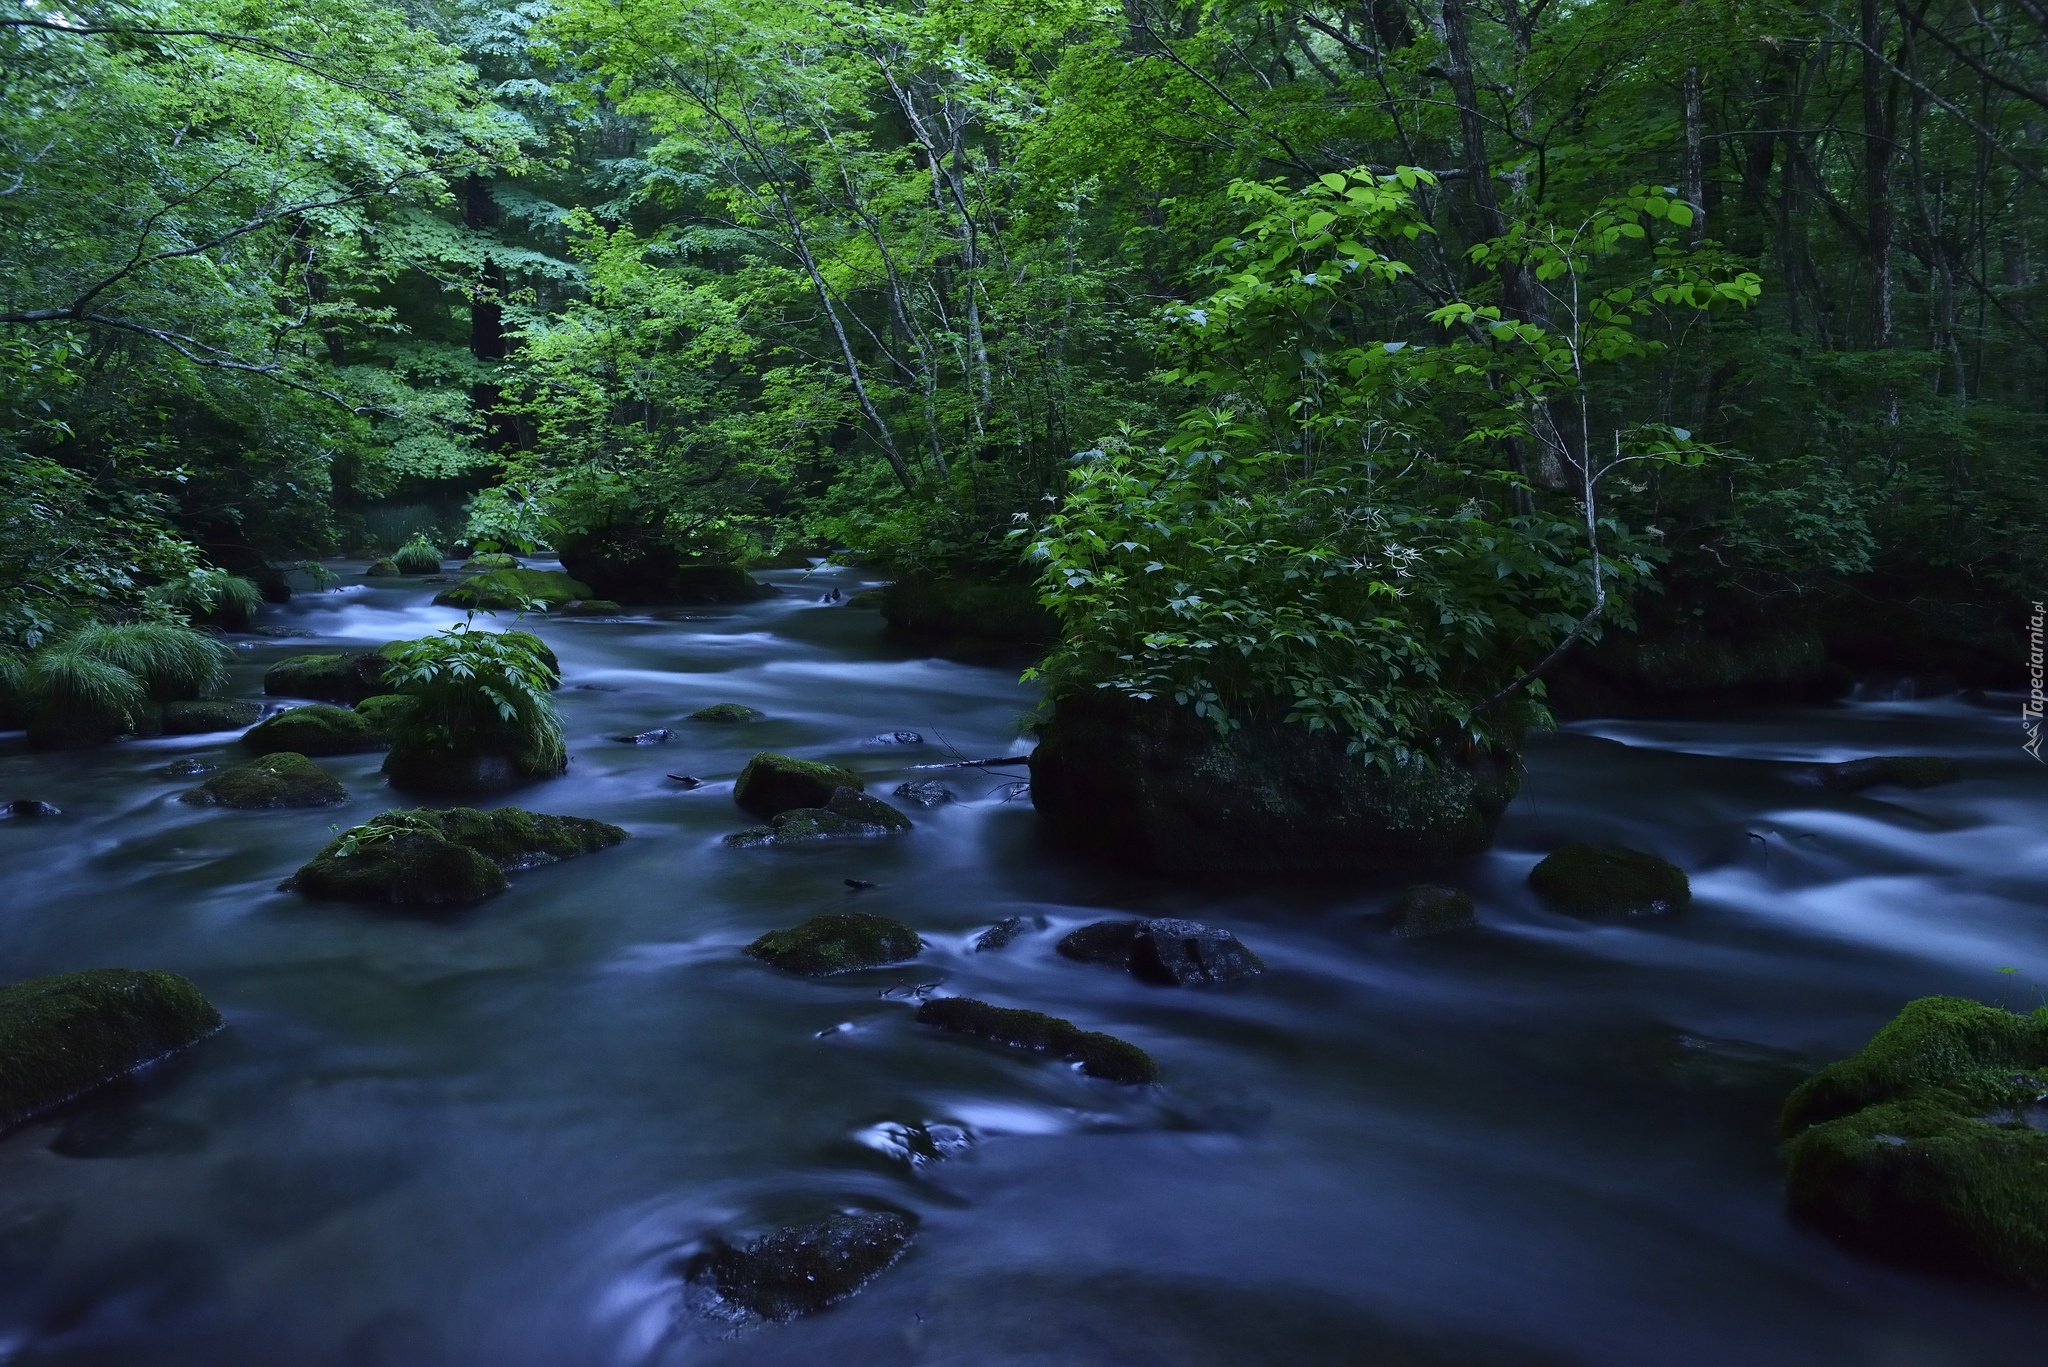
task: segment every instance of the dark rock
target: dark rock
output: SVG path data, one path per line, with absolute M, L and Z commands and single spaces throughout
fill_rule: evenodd
M 570 601 L 557 609 L 558 614 L 565 617 L 598 618 L 620 616 L 625 610 L 620 603 L 607 599 L 585 599 Z
M 621 743 L 636 745 L 662 744 L 667 742 L 673 738 L 674 732 L 666 728 L 659 728 L 637 733 L 612 735 L 609 739 Z
M 869 744 L 878 745 L 921 745 L 925 742 L 921 734 L 911 731 L 896 731 L 877 734 L 870 738 Z
M 56 1105 L 127 1074 L 146 1063 L 191 1044 L 222 1027 L 221 1016 L 190 981 L 168 972 L 103 969 L 19 981 L 0 989 L 0 1130 L 10 1129 Z
M 456 906 L 481 901 L 506 887 L 505 873 L 556 862 L 614 846 L 628 837 L 623 829 L 592 819 L 538 814 L 507 807 L 488 812 L 468 808 L 385 812 L 334 840 L 298 871 L 289 884 L 308 897 L 332 900 L 376 901 L 404 907 Z
M 915 931 L 898 921 L 869 913 L 849 912 L 818 916 L 793 928 L 764 934 L 745 949 L 747 954 L 784 971 L 807 976 L 823 976 L 907 960 L 921 953 L 922 943 Z
M 286 709 L 258 723 L 242 736 L 241 745 L 257 754 L 289 752 L 312 756 L 329 756 L 375 751 L 385 743 L 368 718 L 357 711 L 328 704 L 312 704 Z
M 826 806 L 794 808 L 777 814 L 767 827 L 754 827 L 727 837 L 727 843 L 741 848 L 835 838 L 865 838 L 896 833 L 911 828 L 910 820 L 884 802 L 848 788 L 837 788 Z
M 722 1298 L 768 1320 L 786 1320 L 818 1312 L 851 1295 L 897 1260 L 912 1241 L 916 1226 L 911 1218 L 892 1212 L 842 1212 L 811 1223 L 781 1229 L 741 1249 L 720 1241 L 691 1264 L 692 1276 L 707 1276 Z
M 1579 916 L 1632 916 L 1672 914 L 1690 905 L 1689 880 L 1682 869 L 1657 856 L 1621 847 L 1575 843 L 1559 848 L 1536 865 L 1529 875 L 1529 885 L 1552 909 Z
M 1913 1001 L 1856 1055 L 1831 1065 L 1792 1092 L 1778 1123 L 1786 1142 L 1788 1204 L 1794 1216 L 1870 1253 L 1912 1266 L 2037 1290 L 2048 1288 L 2048 1138 L 2036 1119 L 2048 1097 L 2048 1008 L 2023 1016 L 1964 999 L 1936 997 Z
M 168 764 L 160 771 L 170 777 L 196 777 L 216 772 L 222 766 L 196 757 L 183 757 Z
M 917 1012 L 917 1021 L 949 1031 L 981 1037 L 1015 1048 L 1045 1052 L 1079 1065 L 1087 1075 L 1124 1084 L 1148 1084 L 1156 1080 L 1157 1067 L 1142 1049 L 1106 1034 L 1081 1030 L 1067 1020 L 1033 1011 L 997 1007 L 982 1001 L 958 996 L 925 1000 Z
M 1422 938 L 1478 927 L 1476 908 L 1472 898 L 1463 891 L 1429 884 L 1417 884 L 1404 889 L 1389 915 L 1393 933 L 1402 938 Z
M 839 787 L 863 791 L 864 781 L 849 771 L 839 767 L 763 751 L 751 759 L 736 781 L 734 796 L 737 806 L 765 819 L 794 808 L 825 806 Z
M 1881 756 L 1821 766 L 1815 771 L 1822 786 L 1836 792 L 1858 792 L 1875 786 L 1893 786 L 1921 789 L 1957 781 L 1963 776 L 1960 765 L 1948 758 L 1928 756 Z
M 685 789 L 693 789 L 703 786 L 703 781 L 692 776 L 677 774 L 669 774 L 665 776 Z
M 894 795 L 919 806 L 929 808 L 955 801 L 955 794 L 942 783 L 932 780 L 904 782 L 893 790 Z
M 1103 921 L 1078 929 L 1062 939 L 1055 948 L 1063 957 L 1125 968 L 1140 980 L 1165 985 L 1210 985 L 1244 980 L 1262 973 L 1264 964 L 1229 932 L 1178 918 L 1158 918 L 1140 921 Z
M 262 705 L 252 700 L 234 699 L 173 701 L 163 704 L 162 729 L 166 735 L 185 735 L 244 729 L 257 722 L 262 713 Z
M 200 787 L 182 794 L 181 801 L 199 805 L 215 805 L 244 810 L 302 808 L 333 805 L 347 800 L 347 794 L 340 782 L 301 753 L 280 752 L 216 773 Z
M 356 704 L 354 709 L 368 725 L 373 736 L 380 741 L 388 743 L 397 729 L 414 713 L 418 706 L 418 699 L 400 694 L 381 694 L 367 698 Z
M 544 611 L 572 601 L 587 600 L 593 596 L 589 586 L 565 574 L 557 572 L 514 568 L 494 570 L 443 590 L 432 600 L 438 605 L 480 610 L 523 610 L 537 604 Z
M 875 882 L 856 878 L 849 878 L 842 880 L 849 891 L 856 892 L 868 890 L 878 886 Z
M 591 586 L 582 597 L 598 596 L 633 605 L 747 602 L 774 595 L 775 588 L 753 580 L 739 564 L 699 562 L 669 540 L 660 529 L 615 525 L 556 539 L 561 562 L 565 571 Z
M 690 714 L 689 719 L 695 721 L 728 724 L 749 722 L 761 719 L 764 714 L 750 707 L 735 703 L 719 703 L 702 708 Z
M 1037 917 L 1029 918 L 1020 915 L 1007 917 L 982 932 L 974 941 L 975 952 L 990 952 L 1004 949 L 1018 937 L 1044 928 L 1044 919 Z
M 1344 741 L 1328 732 L 1250 715 L 1225 738 L 1190 710 L 1163 702 L 1143 703 L 1096 691 L 1059 700 L 1031 760 L 1031 795 L 1053 844 L 1113 864 L 1163 873 L 1380 871 L 1440 867 L 1487 849 L 1500 815 L 1520 784 L 1519 763 L 1491 753 L 1430 765 L 1415 761 L 1386 772 L 1346 752 Z
M 1134 919 L 1096 922 L 1072 931 L 1056 943 L 1056 950 L 1061 956 L 1081 962 L 1100 963 L 1129 969 L 1133 944 L 1142 921 Z
M 378 652 L 346 654 L 309 654 L 290 657 L 268 668 L 264 678 L 264 690 L 268 695 L 308 698 L 348 705 L 387 691 L 383 684 L 391 662 Z
M 366 569 L 366 578 L 399 578 L 402 573 L 395 561 L 389 557 L 381 557 L 372 561 Z
M 7 802 L 0 810 L 0 816 L 16 819 L 37 819 L 61 816 L 61 810 L 48 802 L 31 799 L 17 799 Z
M 990 579 L 961 574 L 940 576 L 911 575 L 893 582 L 881 590 L 880 608 L 891 629 L 914 636 L 971 638 L 1041 645 L 1058 640 L 1058 620 L 1038 603 L 1036 584 L 1029 579 Z M 855 595 L 856 603 L 865 595 Z

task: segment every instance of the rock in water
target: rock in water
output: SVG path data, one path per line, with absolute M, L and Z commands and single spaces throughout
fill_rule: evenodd
M 1933 997 L 1912 1001 L 1857 1054 L 1830 1066 L 1792 1092 L 1778 1123 L 1786 1144 L 1788 1206 L 1794 1215 L 1840 1239 L 1895 1262 L 2037 1290 L 2048 1289 L 2048 1007 L 2024 1016 L 1961 998 Z
M 169 972 L 102 969 L 27 980 L 0 988 L 0 1130 L 10 1129 L 55 1105 L 122 1076 L 152 1060 L 189 1045 L 222 1027 L 221 1016 L 190 981 Z
M 741 808 L 764 819 L 797 807 L 822 807 L 829 803 L 836 789 L 844 787 L 858 792 L 864 790 L 863 780 L 843 768 L 764 751 L 753 756 L 735 783 L 734 799 Z
M 668 728 L 656 728 L 645 732 L 613 735 L 608 738 L 615 742 L 636 745 L 663 744 L 672 739 L 674 733 Z
M 211 699 L 206 700 L 166 702 L 163 706 L 163 732 L 168 735 L 189 735 L 247 728 L 261 718 L 262 705 L 254 700 L 238 699 Z
M 1578 916 L 1637 916 L 1670 914 L 1682 910 L 1690 904 L 1689 880 L 1683 870 L 1658 856 L 1622 847 L 1577 843 L 1561 847 L 1536 865 L 1529 875 L 1529 885 L 1546 904 L 1559 911 Z
M 415 712 L 419 704 L 417 698 L 400 694 L 379 694 L 365 699 L 355 705 L 354 710 L 368 726 L 371 733 L 378 741 L 388 743 L 396 729 Z
M 849 788 L 837 788 L 826 806 L 794 808 L 777 814 L 768 826 L 750 828 L 726 837 L 727 844 L 742 848 L 841 838 L 868 838 L 910 830 L 910 820 L 884 802 Z
M 308 698 L 347 705 L 386 691 L 382 685 L 391 663 L 377 651 L 351 654 L 309 654 L 290 657 L 270 667 L 264 675 L 264 692 L 269 695 Z
M 1141 703 L 1093 691 L 1059 700 L 1031 758 L 1032 799 L 1054 844 L 1111 864 L 1160 873 L 1376 871 L 1444 866 L 1488 848 L 1499 816 L 1520 785 L 1520 765 L 1511 755 L 1488 753 L 1427 765 L 1417 761 L 1386 772 L 1348 753 L 1340 737 L 1253 715 L 1225 737 L 1190 710 L 1163 702 Z
M 904 782 L 893 790 L 895 796 L 925 808 L 933 807 L 954 801 L 956 795 L 942 783 L 932 780 Z
M 516 568 L 501 568 L 484 573 L 438 593 L 433 601 L 437 605 L 484 610 L 520 610 L 536 604 L 543 610 L 551 610 L 571 601 L 589 600 L 593 595 L 589 586 L 563 573 Z
M 1476 909 L 1472 897 L 1461 891 L 1431 884 L 1416 884 L 1404 889 L 1390 914 L 1391 930 L 1400 938 L 1422 938 L 1478 927 Z
M 1166 985 L 1210 985 L 1244 980 L 1263 972 L 1263 963 L 1228 931 L 1173 917 L 1138 921 L 1104 921 L 1085 926 L 1064 937 L 1055 948 L 1064 958 L 1122 966 L 1141 980 Z
M 301 753 L 281 752 L 220 772 L 181 796 L 182 801 L 198 805 L 215 805 L 244 810 L 302 808 L 331 805 L 346 801 L 348 794 L 340 782 Z
M 780 969 L 804 976 L 822 976 L 898 962 L 918 956 L 923 945 L 916 931 L 899 921 L 869 913 L 849 912 L 819 916 L 790 929 L 767 933 L 746 947 L 747 954 Z
M 1963 776 L 1960 765 L 1947 758 L 1927 756 L 1882 756 L 1822 766 L 1816 771 L 1821 785 L 1837 792 L 1858 792 L 1876 786 L 1897 786 L 1912 789 L 1921 789 L 1957 781 Z
M 1139 1047 L 1106 1034 L 1081 1030 L 1068 1020 L 1033 1011 L 997 1007 L 982 1001 L 960 997 L 930 998 L 919 1007 L 917 1021 L 952 1032 L 978 1036 L 1015 1048 L 1044 1052 L 1080 1065 L 1084 1074 L 1123 1084 L 1148 1084 L 1156 1080 L 1156 1065 Z
M 491 811 L 459 808 L 386 812 L 343 834 L 297 871 L 289 885 L 308 897 L 332 900 L 376 901 L 403 907 L 461 906 L 480 901 L 506 888 L 506 872 L 543 865 L 608 848 L 628 838 L 623 829 L 592 819 L 536 814 L 509 807 Z
M 702 708 L 689 715 L 689 720 L 723 724 L 733 724 L 760 720 L 764 714 L 752 708 L 735 703 L 719 703 Z
M 869 744 L 881 746 L 912 745 L 922 745 L 924 740 L 921 734 L 912 731 L 903 730 L 881 733 L 870 738 Z
M 1044 928 L 1043 918 L 1029 918 L 1019 915 L 1007 917 L 981 932 L 974 941 L 974 952 L 991 952 L 1003 949 L 1020 936 Z
M 7 802 L 0 809 L 0 816 L 13 819 L 37 819 L 61 816 L 61 810 L 48 802 L 31 799 L 16 799 Z
M 385 744 L 368 718 L 357 711 L 328 704 L 310 704 L 284 710 L 250 728 L 241 738 L 241 745 L 257 754 L 290 752 L 311 756 L 330 756 L 373 751 Z
M 781 1229 L 741 1249 L 722 1242 L 693 1262 L 693 1274 L 707 1274 L 721 1297 L 768 1320 L 785 1320 L 817 1312 L 849 1296 L 896 1261 L 913 1239 L 916 1226 L 911 1218 L 892 1212 L 842 1212 L 814 1222 Z

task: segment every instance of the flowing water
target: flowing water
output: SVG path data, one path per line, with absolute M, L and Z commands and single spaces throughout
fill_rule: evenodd
M 2030 1007 L 2048 987 L 2048 777 L 2020 752 L 2016 712 L 1948 700 L 1821 707 L 1735 721 L 1583 724 L 1538 741 L 1496 849 L 1458 878 L 1480 901 L 1481 932 L 1402 942 L 1379 927 L 1393 884 L 1170 883 L 1087 869 L 1041 849 L 1032 811 L 1002 773 L 944 772 L 959 802 L 922 812 L 908 837 L 785 849 L 730 850 L 731 780 L 751 752 L 773 748 L 850 765 L 885 797 L 917 764 L 1009 753 L 1033 695 L 1010 668 L 951 662 L 883 641 L 875 614 L 818 601 L 855 577 L 772 573 L 789 591 L 750 607 L 537 625 L 564 661 L 570 775 L 508 799 L 538 810 L 606 818 L 632 831 L 624 847 L 531 873 L 477 909 L 425 919 L 303 900 L 276 885 L 340 827 L 391 805 L 372 755 L 325 761 L 353 794 L 336 810 L 238 813 L 181 804 L 172 759 L 230 755 L 233 735 L 152 740 L 53 756 L 0 745 L 0 795 L 55 802 L 60 819 L 0 822 L 0 967 L 8 978 L 98 966 L 165 967 L 196 979 L 230 1023 L 187 1055 L 0 1141 L 0 1363 L 220 1367 L 576 1367 L 618 1364 L 1875 1364 L 2038 1364 L 2048 1301 L 1889 1271 L 1786 1221 L 1770 1118 L 1801 1072 L 1854 1049 L 1911 997 L 1948 992 Z M 921 1230 L 908 1255 L 856 1297 L 810 1320 L 745 1328 L 707 1313 L 678 1270 L 703 1245 L 850 1206 L 914 1213 Z M 1662 924 L 1586 925 L 1543 912 L 1522 886 L 1539 853 L 1569 838 L 1654 848 L 1692 872 L 1695 908 Z M 1102 917 L 1169 914 L 1230 927 L 1269 970 L 1242 990 L 1159 989 L 1052 953 L 1064 929 Z M 1140 1043 L 1162 1066 L 1157 1089 L 1119 1088 L 1042 1058 L 926 1031 L 911 1019 L 916 989 L 930 986 L 1057 1014 Z M 265 663 L 316 645 L 372 646 L 454 621 L 422 588 L 353 586 L 265 614 L 305 639 L 237 638 L 237 685 L 255 696 Z M 916 963 L 821 982 L 784 977 L 739 953 L 759 933 L 850 906 L 903 918 L 929 942 Z M 1906 751 L 1958 757 L 1966 781 L 1920 793 L 1833 796 L 1806 782 L 1800 763 Z M 973 953 L 975 932 L 1009 915 L 1045 923 L 1001 952 Z M 732 728 L 678 720 L 719 700 L 754 705 L 770 719 Z M 605 737 L 664 725 L 672 743 L 631 747 Z

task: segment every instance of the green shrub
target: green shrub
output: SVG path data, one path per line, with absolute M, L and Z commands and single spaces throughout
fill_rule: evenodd
M 194 569 L 181 578 L 168 581 L 151 589 L 149 597 L 180 613 L 194 624 L 216 626 L 232 630 L 244 629 L 254 619 L 262 604 L 262 591 L 253 581 L 218 568 Z
M 417 706 L 392 724 L 392 749 L 383 769 L 395 786 L 418 792 L 462 792 L 562 774 L 568 761 L 562 724 L 549 694 L 561 677 L 538 639 L 525 632 L 485 632 L 464 624 L 419 640 L 392 643 L 382 652 L 391 662 L 388 690 L 415 699 Z
M 30 658 L 25 674 L 28 731 L 31 743 L 43 748 L 68 748 L 101 744 L 135 728 L 148 700 L 148 687 L 136 674 L 66 643 L 40 652 Z
M 444 557 L 442 551 L 426 540 L 423 534 L 415 534 L 413 538 L 395 552 L 391 558 L 401 573 L 412 575 L 432 574 L 440 570 Z
M 160 701 L 187 700 L 210 695 L 226 684 L 229 652 L 218 640 L 188 627 L 147 622 L 114 625 L 96 624 L 82 628 L 67 639 L 62 647 L 124 670 L 143 681 L 150 697 Z

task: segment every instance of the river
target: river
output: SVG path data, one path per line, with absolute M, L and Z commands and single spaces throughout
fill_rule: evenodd
M 322 761 L 352 793 L 340 809 L 240 813 L 180 804 L 171 760 L 230 755 L 234 735 L 154 739 L 52 755 L 0 740 L 0 797 L 52 801 L 61 818 L 0 821 L 0 960 L 9 979 L 97 966 L 167 967 L 197 981 L 229 1025 L 183 1057 L 0 1141 L 0 1363 L 79 1367 L 639 1367 L 656 1364 L 1202 1367 L 1233 1365 L 1852 1364 L 1892 1367 L 2039 1363 L 2048 1343 L 2048 1301 L 1886 1269 L 1786 1221 L 1771 1116 L 1802 1073 L 1856 1048 L 1910 997 L 1946 992 L 2031 1008 L 2048 992 L 2048 777 L 2020 751 L 2016 709 L 1945 700 L 1846 704 L 1708 721 L 1578 723 L 1538 740 L 1495 850 L 1457 877 L 1480 901 L 1481 931 L 1403 942 L 1378 924 L 1395 883 L 1157 882 L 1078 866 L 1039 847 L 1031 805 L 1002 773 L 942 772 L 960 801 L 913 815 L 908 836 L 801 848 L 730 849 L 732 779 L 752 752 L 777 749 L 849 765 L 885 798 L 920 765 L 1010 753 L 1034 695 L 1011 667 L 953 662 L 883 640 L 876 613 L 819 601 L 862 580 L 837 571 L 768 573 L 786 592 L 748 607 L 530 623 L 561 655 L 571 771 L 505 801 L 624 825 L 623 847 L 527 874 L 477 909 L 427 918 L 307 901 L 276 886 L 338 829 L 392 805 L 372 754 Z M 857 1297 L 807 1321 L 740 1329 L 705 1313 L 678 1270 L 705 1243 L 856 1205 L 916 1215 L 911 1251 Z M 1570 838 L 1655 849 L 1692 873 L 1695 907 L 1660 924 L 1587 925 L 1540 910 L 1522 884 L 1540 853 Z M 1269 970 L 1242 990 L 1163 989 L 1053 954 L 1063 930 L 1101 917 L 1169 914 L 1233 929 Z M 1129 1038 L 1159 1060 L 1161 1085 L 1131 1089 L 913 1022 L 916 989 L 934 984 Z M 459 619 L 420 584 L 355 580 L 263 615 L 302 638 L 236 636 L 236 692 L 256 697 L 264 665 L 293 652 L 421 635 Z M 817 982 L 782 975 L 739 953 L 762 932 L 848 907 L 884 912 L 915 925 L 929 946 L 913 964 Z M 1826 794 L 1801 765 L 1882 752 L 1953 755 L 1965 781 L 1918 793 Z M 975 932 L 1009 915 L 1045 922 L 1000 952 L 973 952 Z M 742 727 L 680 720 L 724 700 L 769 714 Z M 674 741 L 636 747 L 606 737 L 667 725 Z

